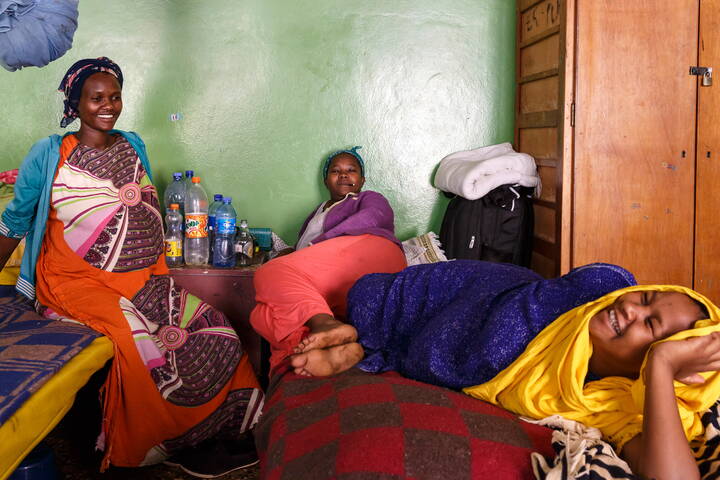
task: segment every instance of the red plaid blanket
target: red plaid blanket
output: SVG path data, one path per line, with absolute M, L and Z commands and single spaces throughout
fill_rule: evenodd
M 335 377 L 324 378 L 302 377 L 289 373 L 271 380 L 263 415 L 256 429 L 256 441 L 261 460 L 261 478 L 266 479 L 423 479 L 467 479 L 490 478 L 494 480 L 533 478 L 529 453 L 536 451 L 551 459 L 555 454 L 551 446 L 552 430 L 522 421 L 509 412 L 457 392 L 407 379 L 393 372 L 375 376 L 353 369 Z

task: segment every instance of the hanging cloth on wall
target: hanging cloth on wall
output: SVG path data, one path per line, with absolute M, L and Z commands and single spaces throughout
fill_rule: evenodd
M 78 0 L 0 0 L 0 65 L 11 72 L 23 67 L 32 66 L 42 67 L 66 53 L 71 47 L 74 34 L 77 27 L 78 11 Z

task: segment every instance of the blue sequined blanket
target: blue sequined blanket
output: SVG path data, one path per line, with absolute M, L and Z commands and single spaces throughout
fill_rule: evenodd
M 612 291 L 636 284 L 634 277 L 622 267 L 606 264 L 593 264 L 578 268 L 557 279 L 544 279 L 530 270 L 514 265 L 465 260 L 411 266 L 397 274 L 373 274 L 364 276 L 353 286 L 348 296 L 348 321 L 356 327 L 367 356 L 358 366 L 368 372 L 397 371 L 407 377 L 433 384 L 457 389 L 486 382 L 515 360 L 538 333 L 561 314 Z
M 10 418 L 19 407 L 71 358 L 101 335 L 85 326 L 54 320 L 47 320 L 37 314 L 29 301 L 5 290 L 0 290 L 0 425 Z

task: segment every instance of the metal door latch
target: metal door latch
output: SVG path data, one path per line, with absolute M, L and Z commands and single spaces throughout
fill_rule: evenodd
M 704 86 L 712 86 L 712 76 L 713 68 L 709 67 L 691 66 L 690 69 L 689 75 L 702 76 L 702 80 L 701 85 Z

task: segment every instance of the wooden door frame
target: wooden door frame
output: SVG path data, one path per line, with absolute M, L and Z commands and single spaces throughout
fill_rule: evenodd
M 560 207 L 557 213 L 557 237 L 559 241 L 559 274 L 566 274 L 572 267 L 573 210 L 574 160 L 574 108 L 576 84 L 575 80 L 576 62 L 576 52 L 577 0 L 562 0 L 561 23 L 565 27 L 561 30 L 560 53 L 560 68 L 564 69 L 561 76 L 562 112 L 562 122 L 559 129 L 558 144 L 558 150 L 561 154 L 562 161 L 558 167 L 558 182 Z

